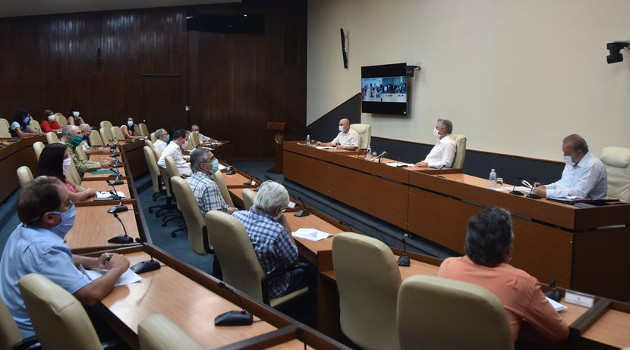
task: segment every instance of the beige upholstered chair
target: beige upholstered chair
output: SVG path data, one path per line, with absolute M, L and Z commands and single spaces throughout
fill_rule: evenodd
M 154 153 L 155 159 L 158 160 L 161 158 L 161 153 L 162 151 L 158 148 L 155 146 L 154 147 L 153 145 L 152 150 Z
M 371 140 L 371 125 L 367 124 L 352 124 L 351 123 L 350 128 L 358 133 L 360 138 L 359 141 L 359 149 L 367 149 L 370 144 Z
M 48 144 L 57 143 L 59 143 L 60 142 L 58 137 L 56 133 L 54 132 L 50 132 L 46 133 L 46 139 Z
M 33 144 L 33 148 L 36 156 L 36 158 L 39 162 L 39 158 L 45 146 L 43 142 L 39 141 L 38 141 Z
M 147 139 L 144 140 L 145 146 L 150 146 L 148 147 L 153 148 L 153 142 Z
M 456 151 L 452 166 L 453 169 L 463 169 L 465 159 L 466 151 L 466 145 L 467 139 L 464 135 L 458 134 L 451 134 L 451 138 L 455 141 L 456 145 Z
M 396 304 L 401 278 L 396 258 L 388 246 L 377 239 L 354 233 L 345 232 L 335 235 L 332 248 L 333 262 L 339 292 L 340 314 L 340 322 L 343 333 L 352 341 L 364 349 L 395 349 L 399 348 L 396 326 Z
M 105 120 L 100 122 L 100 127 L 99 131 L 103 140 L 103 142 L 108 143 L 112 140 L 113 140 L 113 136 L 111 131 L 112 123 L 109 121 Z
M 71 161 L 71 163 L 69 167 L 68 172 L 66 176 L 69 181 L 76 185 L 81 185 L 82 180 L 81 179 L 80 175 L 73 161 Z
M 87 155 L 81 145 L 80 145 L 75 148 L 75 152 L 80 160 L 87 161 L 88 159 Z
M 41 133 L 42 132 L 40 124 L 37 120 L 33 119 L 30 122 L 30 127 L 36 130 Z
M 156 138 L 155 132 L 153 132 L 150 134 L 150 138 L 151 142 L 155 143 L 157 140 L 157 136 Z
M 0 297 L 0 349 L 10 349 L 14 350 L 27 349 L 31 345 L 33 345 L 38 342 L 37 337 L 31 337 L 23 339 L 15 321 L 3 300 Z
M 308 293 L 308 288 L 304 288 L 275 299 L 269 299 L 266 292 L 262 292 L 265 274 L 256 255 L 248 234 L 240 221 L 231 215 L 221 211 L 209 211 L 205 216 L 206 227 L 208 227 L 210 238 L 210 242 L 221 265 L 223 276 L 223 281 L 235 288 L 273 307 L 278 306 L 296 297 Z
M 9 130 L 11 128 L 10 127 L 7 120 L 3 118 L 0 118 L 0 138 L 10 138 L 12 137 Z
M 194 195 L 190 186 L 187 181 L 180 177 L 176 176 L 171 178 L 171 185 L 177 200 L 178 205 L 182 213 L 187 226 L 189 243 L 191 248 L 196 254 L 203 255 L 213 252 L 210 246 L 206 224 L 198 203 Z
M 6 118 L 0 118 L 0 129 L 6 129 L 7 133 L 9 131 L 10 125 L 10 124 Z
M 17 170 L 17 176 L 19 181 L 20 187 L 21 188 L 22 188 L 32 180 L 33 180 L 33 175 L 29 167 L 27 166 L 20 166 Z
M 153 314 L 141 321 L 138 327 L 138 336 L 141 350 L 178 350 L 182 349 L 191 350 L 201 350 L 204 348 L 198 343 L 186 332 L 179 327 L 168 318 L 162 314 Z
M 513 349 L 512 339 L 505 310 L 502 304 L 491 292 L 480 286 L 466 282 L 425 275 L 415 275 L 406 279 L 402 284 L 398 295 L 397 316 L 398 332 L 401 350 L 416 349 L 420 343 L 423 349 L 443 349 L 498 350 Z
M 150 135 L 147 127 L 145 123 L 139 123 L 138 126 L 138 133 L 141 137 L 142 136 L 148 137 Z
M 43 347 L 48 350 L 62 349 L 69 350 L 101 349 L 101 344 L 94 328 L 83 306 L 74 296 L 45 277 L 38 274 L 30 274 L 23 277 L 19 282 L 19 288 L 34 329 Z
M 155 199 L 161 195 L 165 194 L 164 188 L 162 184 L 162 179 L 159 167 L 158 168 L 157 162 L 154 156 L 153 150 L 149 146 L 144 146 L 143 149 L 151 177 L 153 193 L 152 197 L 154 201 Z M 152 212 L 154 207 L 150 207 L 148 211 Z M 156 206 L 161 208 L 165 206 L 163 206 Z
M 62 128 L 68 125 L 68 122 L 66 117 L 62 114 L 58 112 L 59 113 L 55 113 L 55 117 L 57 121 L 60 125 Z
M 228 205 L 233 207 L 234 205 L 233 201 L 228 190 L 223 177 L 221 170 L 217 170 L 217 172 L 215 172 L 213 176 L 213 180 L 215 181 L 218 186 L 222 196 L 225 201 Z
M 242 193 L 245 210 L 249 210 L 253 205 L 253 201 L 255 197 L 258 193 L 252 190 L 253 189 L 245 188 L 247 189 L 243 189 Z
M 89 144 L 94 147 L 97 146 L 102 146 L 105 144 L 102 139 L 100 133 L 96 130 L 92 130 L 91 134 L 89 136 Z
M 197 133 L 191 132 L 189 136 L 189 142 L 193 142 L 192 143 L 193 148 L 198 146 L 200 144 L 199 137 Z
M 630 149 L 621 147 L 610 146 L 604 148 L 602 151 L 601 161 L 605 164 L 607 175 L 607 192 L 608 196 L 618 198 L 624 201 L 630 201 Z
M 119 140 L 125 140 L 125 137 L 120 127 L 118 126 L 112 126 L 110 129 L 114 139 Z

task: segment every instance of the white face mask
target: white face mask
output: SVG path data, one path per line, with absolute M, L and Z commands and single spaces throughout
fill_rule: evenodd
M 434 127 L 433 132 L 435 136 L 435 137 L 439 138 L 440 137 L 439 132 L 437 128 L 435 128 Z
M 344 127 L 341 125 L 339 125 L 338 130 L 339 128 L 339 132 L 344 132 Z
M 79 117 L 80 113 L 81 112 L 75 111 L 72 113 L 74 117 Z
M 71 158 L 64 158 L 62 166 L 64 177 L 67 174 L 71 163 Z
M 572 156 L 564 156 L 564 161 L 567 165 L 571 166 L 575 166 L 575 162 L 572 160 Z
M 52 122 L 53 121 L 56 119 L 55 116 L 56 115 L 49 115 L 48 118 L 48 120 Z

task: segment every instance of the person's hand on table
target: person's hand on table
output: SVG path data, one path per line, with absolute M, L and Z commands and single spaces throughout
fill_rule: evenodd
M 420 162 L 419 162 L 415 164 L 414 165 L 414 166 L 419 167 L 428 167 L 428 163 L 423 161 L 422 161 Z
M 107 168 L 110 166 L 111 162 L 108 160 L 104 160 L 100 162 L 102 168 Z

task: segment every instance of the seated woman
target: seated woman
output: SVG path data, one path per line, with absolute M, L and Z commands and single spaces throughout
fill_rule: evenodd
M 90 188 L 83 188 L 82 186 L 74 184 L 67 179 L 67 175 L 71 160 L 65 145 L 60 143 L 53 143 L 45 146 L 40 156 L 39 163 L 39 167 L 36 176 L 51 176 L 59 178 L 65 185 L 68 191 L 68 198 L 73 201 L 83 201 L 95 195 L 96 191 Z
M 40 124 L 43 133 L 52 132 L 60 132 L 62 128 L 60 124 L 57 121 L 54 113 L 50 110 L 45 110 L 44 113 L 44 117 Z
M 495 207 L 486 209 L 471 217 L 468 222 L 465 246 L 466 256 L 454 258 L 449 258 L 443 261 L 438 272 L 439 276 L 476 284 L 488 289 L 503 303 L 514 341 L 517 340 L 521 326 L 526 323 L 541 335 L 549 340 L 562 340 L 567 338 L 569 334 L 568 326 L 561 316 L 553 308 L 544 295 L 537 280 L 526 272 L 508 264 L 512 257 L 514 236 L 510 214 L 507 210 Z
M 74 105 L 71 109 L 67 119 L 68 123 L 68 125 L 72 125 L 79 126 L 84 123 L 85 123 L 82 117 L 80 117 L 80 112 L 79 107 L 75 106 Z
M 129 117 L 126 125 L 121 125 L 121 130 L 126 139 L 134 139 L 139 137 L 139 133 L 137 128 L 136 128 L 132 117 Z
M 29 111 L 23 108 L 14 115 L 14 120 L 10 126 L 10 132 L 13 137 L 19 137 L 39 135 L 40 133 L 39 131 L 30 126 L 31 118 Z

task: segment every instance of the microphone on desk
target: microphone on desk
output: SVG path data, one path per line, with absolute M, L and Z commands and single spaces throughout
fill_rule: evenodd
M 219 315 L 215 317 L 214 322 L 215 326 L 236 326 L 251 325 L 253 322 L 253 317 L 251 313 L 247 312 L 241 299 L 239 295 L 233 289 L 229 287 L 223 282 L 219 282 L 219 287 L 224 289 L 230 292 L 235 295 L 241 308 L 241 311 L 229 311 Z
M 123 198 L 123 197 L 118 195 L 118 191 L 116 189 L 114 185 L 118 184 L 117 183 L 106 180 L 105 181 L 114 189 L 109 191 L 113 200 L 114 199 L 121 201 Z
M 155 260 L 153 256 L 149 251 L 148 247 L 139 237 L 134 240 L 145 248 L 145 252 L 150 255 L 150 260 L 137 263 L 130 267 L 131 270 L 138 274 L 155 270 L 162 268 L 160 264 L 157 260 Z
M 109 140 L 112 144 L 108 147 L 110 147 L 110 156 L 112 157 L 116 157 L 120 155 L 115 151 L 118 143 L 117 139 L 114 136 L 114 138 Z
M 116 188 L 114 186 L 116 183 L 116 181 L 112 182 L 110 182 L 106 180 L 114 189 L 115 193 L 119 200 L 119 204 L 108 209 L 108 213 L 113 213 L 117 218 L 116 213 L 121 212 L 127 211 L 128 207 L 127 206 L 122 204 L 122 197 L 118 196 Z
M 382 157 L 386 155 L 388 153 L 385 151 L 384 150 L 381 154 L 377 155 L 375 159 L 377 159 L 380 164 L 382 160 Z
M 515 186 L 516 188 L 516 184 L 514 184 L 513 190 L 509 192 L 509 194 L 514 195 L 523 196 L 524 194 L 522 192 L 518 191 L 516 191 Z M 521 177 L 518 177 L 518 182 L 516 183 L 521 183 L 522 180 Z
M 541 199 L 542 197 L 538 195 L 533 193 L 534 185 L 533 187 L 530 183 L 525 180 L 522 181 L 523 185 L 524 185 L 530 189 L 529 193 L 525 196 L 528 198 L 535 199 Z M 536 180 L 538 179 L 534 178 L 534 184 L 538 181 Z
M 553 289 L 545 293 L 545 296 L 559 303 L 562 297 L 561 292 L 557 290 L 556 285 L 556 283 L 554 279 L 552 279 L 549 284 L 549 286 Z
M 125 244 L 133 243 L 134 241 L 132 237 L 127 234 L 126 228 L 124 224 L 115 211 L 113 214 L 116 219 L 120 222 L 123 228 L 124 232 L 125 233 L 111 238 L 107 241 L 110 243 Z
M 303 209 L 300 210 L 294 213 L 294 216 L 299 217 L 301 217 L 309 215 L 310 213 L 307 209 L 307 207 L 304 202 L 300 197 L 295 198 L 300 201 L 300 205 Z
M 398 266 L 410 266 L 410 260 L 406 253 L 406 242 L 405 237 L 409 237 L 408 234 L 409 233 L 405 233 L 402 238 L 403 246 L 403 253 L 399 258 L 397 262 Z

